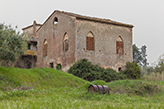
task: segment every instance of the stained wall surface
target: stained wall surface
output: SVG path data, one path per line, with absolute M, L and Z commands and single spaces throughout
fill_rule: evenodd
M 75 19 L 74 18 L 64 14 L 56 12 L 57 13 L 52 14 L 38 31 L 37 30 L 38 36 L 38 40 L 37 59 L 37 67 L 50 67 L 50 63 L 53 63 L 53 67 L 55 68 L 57 64 L 61 64 L 63 70 L 66 71 L 75 61 L 75 22 L 74 24 Z M 64 38 L 64 37 L 67 33 L 68 41 L 68 51 L 65 52 L 63 48 Z M 47 56 L 44 57 L 43 54 L 43 44 L 46 39 L 47 41 Z M 57 21 L 53 21 L 57 19 Z
M 55 68 L 57 64 L 61 65 L 63 71 L 67 71 L 71 65 L 79 60 L 85 58 L 92 62 L 93 64 L 98 65 L 105 68 L 111 68 L 117 71 L 124 69 L 126 62 L 133 62 L 132 49 L 132 30 L 133 26 L 127 26 L 126 24 L 111 22 L 113 23 L 107 22 L 111 20 L 104 20 L 104 22 L 98 21 L 104 19 L 98 19 L 92 20 L 92 18 L 78 15 L 71 13 L 67 13 L 58 11 L 54 11 L 39 29 L 37 27 L 37 62 L 36 67 L 53 67 Z M 116 46 L 119 45 L 124 49 L 120 52 L 121 54 L 118 53 L 120 49 Z M 32 28 L 27 29 L 29 34 L 32 34 Z M 46 52 L 46 57 L 42 54 Z M 46 41 L 46 47 L 43 47 Z M 89 36 L 89 38 L 86 37 Z M 67 45 L 67 47 L 64 46 Z
M 132 29 L 131 27 L 119 26 L 105 23 L 101 23 L 92 21 L 82 20 L 77 19 L 76 22 L 76 34 L 77 32 L 76 39 L 76 61 L 85 58 L 92 62 L 94 64 L 96 64 L 105 68 L 112 68 L 117 71 L 118 71 L 120 67 L 122 70 L 125 66 L 126 62 L 131 62 L 133 61 L 132 52 Z M 86 49 L 86 39 L 87 35 L 90 31 L 94 36 L 94 44 L 95 49 L 94 51 Z M 122 54 L 117 54 L 116 51 L 116 42 L 119 37 L 121 37 L 123 41 L 123 45 L 124 53 Z

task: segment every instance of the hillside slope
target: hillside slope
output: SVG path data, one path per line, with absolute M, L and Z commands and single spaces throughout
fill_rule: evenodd
M 39 88 L 52 88 L 69 87 L 78 87 L 86 83 L 87 81 L 81 79 L 72 75 L 55 69 L 43 68 L 26 69 L 16 68 L 11 67 L 11 68 L 0 67 L 0 90 L 3 91 L 10 91 L 14 89 L 22 89 Z
M 53 69 L 47 68 L 22 69 L 18 68 L 10 68 L 0 67 L 0 109 L 21 109 L 28 108 L 32 109 L 39 108 L 54 109 L 58 108 L 67 109 L 76 109 L 80 108 L 91 109 L 104 109 L 102 108 L 111 109 L 109 108 L 116 109 L 122 109 L 120 108 L 126 109 L 140 108 L 144 109 L 153 108 L 159 108 L 164 109 L 163 99 L 164 101 L 164 82 L 152 82 L 141 80 L 123 80 L 113 81 L 107 84 L 105 81 L 99 80 L 94 81 L 90 82 L 86 81 L 67 73 Z M 96 93 L 88 93 L 88 89 L 87 89 L 90 84 L 107 85 L 110 89 L 110 95 L 106 94 L 104 95 Z

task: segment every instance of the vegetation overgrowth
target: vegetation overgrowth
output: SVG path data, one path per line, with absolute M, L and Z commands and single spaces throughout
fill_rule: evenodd
M 132 62 L 127 62 L 126 65 L 126 69 L 122 71 L 119 72 L 119 73 L 112 69 L 111 68 L 105 69 L 97 65 L 94 65 L 86 59 L 83 59 L 77 62 L 78 63 L 73 64 L 68 71 L 68 73 L 72 74 L 81 78 L 89 81 L 98 80 L 103 80 L 107 82 L 115 81 L 115 80 L 132 79 L 139 79 L 141 75 L 141 70 L 140 68 L 136 63 Z
M 0 67 L 0 90 L 5 91 L 10 91 L 15 89 L 17 90 L 22 89 L 20 90 L 35 88 L 39 88 L 43 89 L 46 88 L 52 88 L 69 87 L 78 87 L 76 86 L 81 85 L 87 82 L 83 80 L 67 73 L 63 72 L 59 70 L 46 68 L 42 68 L 26 69 L 16 68 L 12 67 L 8 68 L 4 67 Z
M 90 82 L 79 78 L 67 73 L 55 69 L 43 68 L 26 69 L 14 68 L 10 68 L 0 67 L 0 83 L 1 81 L 0 88 L 0 108 L 4 109 L 13 108 L 11 109 L 28 108 L 49 108 L 47 109 L 56 108 L 73 109 L 78 108 L 97 109 L 104 108 L 109 109 L 114 108 L 112 109 L 123 108 L 125 109 L 130 108 L 140 108 L 144 109 L 153 108 L 164 108 L 163 99 L 164 101 L 164 95 L 163 90 L 164 82 L 160 81 L 157 82 L 141 80 L 128 80 L 130 79 L 123 80 L 119 80 L 110 82 L 106 82 L 102 80 L 98 80 Z M 110 95 L 106 94 L 102 95 L 95 93 L 94 94 L 88 93 L 87 89 L 90 84 L 107 85 L 110 89 Z
M 17 27 L 15 29 L 11 27 L 11 25 L 7 26 L 9 25 L 1 24 L 0 22 L 0 66 L 14 66 L 16 62 L 17 62 L 19 58 L 24 52 L 27 48 L 27 43 L 26 38 L 23 38 L 23 34 L 20 34 L 22 33 L 16 31 Z

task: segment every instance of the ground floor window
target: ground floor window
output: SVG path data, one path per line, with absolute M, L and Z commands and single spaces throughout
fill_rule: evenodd
M 54 68 L 54 64 L 52 63 L 50 63 L 50 68 Z

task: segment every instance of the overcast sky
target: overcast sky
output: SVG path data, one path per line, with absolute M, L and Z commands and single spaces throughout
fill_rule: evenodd
M 120 22 L 134 25 L 133 32 L 133 43 L 140 47 L 143 45 L 147 45 L 148 63 L 152 63 L 158 59 L 158 57 L 164 53 L 164 0 L 109 0 L 57 0 L 0 0 L 0 23 L 11 24 L 12 24 L 13 27 L 17 25 L 18 26 L 18 30 L 21 31 L 21 28 L 25 27 L 32 24 L 35 19 L 37 22 L 42 24 L 49 16 L 54 10 L 58 10 L 76 13 L 79 14 L 94 17 L 104 18 L 109 19 Z

